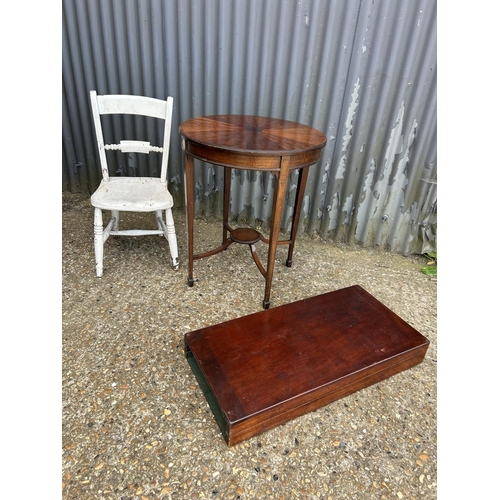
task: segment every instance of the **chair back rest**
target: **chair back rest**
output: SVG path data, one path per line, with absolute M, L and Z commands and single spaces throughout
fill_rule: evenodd
M 109 172 L 106 154 L 106 150 L 118 150 L 124 153 L 144 153 L 155 152 L 162 153 L 162 157 L 160 178 L 162 182 L 166 182 L 170 144 L 170 140 L 173 106 L 173 98 L 169 96 L 166 101 L 149 97 L 132 95 L 97 95 L 96 90 L 90 90 L 90 98 L 103 178 L 104 182 L 109 180 Z M 105 144 L 104 139 L 101 120 L 101 115 L 109 115 L 112 114 L 126 114 L 152 117 L 164 120 L 163 146 L 152 146 L 149 142 L 132 140 L 121 140 L 119 144 Z

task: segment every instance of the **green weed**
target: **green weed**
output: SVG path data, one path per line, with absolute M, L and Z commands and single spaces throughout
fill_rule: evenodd
M 437 249 L 435 252 L 431 252 L 426 254 L 424 254 L 429 260 L 429 261 L 426 266 L 424 266 L 421 270 L 423 273 L 429 276 L 437 277 Z

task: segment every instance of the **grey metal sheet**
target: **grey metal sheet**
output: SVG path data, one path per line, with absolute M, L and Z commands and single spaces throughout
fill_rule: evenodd
M 182 154 L 178 129 L 181 122 L 195 116 L 220 113 L 260 114 L 298 121 L 323 130 L 328 140 L 320 162 L 311 168 L 302 209 L 301 231 L 353 245 L 378 246 L 404 254 L 430 251 L 436 247 L 437 194 L 436 95 L 436 0 L 430 0 L 177 0 L 63 0 L 63 188 L 75 191 L 93 192 L 101 178 L 88 97 L 91 88 L 101 93 L 129 93 L 161 98 L 174 96 L 173 130 L 169 172 L 170 187 L 177 207 L 184 206 Z M 270 174 L 234 170 L 231 194 L 231 216 L 266 226 L 270 216 L 274 179 Z M 221 216 L 222 168 L 196 163 L 197 213 Z M 296 177 L 290 177 L 289 198 L 282 219 L 282 229 L 289 228 Z M 130 166 L 150 175 L 156 170 L 150 159 Z M 134 127 L 149 127 L 159 134 L 154 125 L 135 123 Z M 114 127 L 126 126 L 118 121 Z

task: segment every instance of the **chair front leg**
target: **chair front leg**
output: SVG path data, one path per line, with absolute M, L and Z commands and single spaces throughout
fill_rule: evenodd
M 170 208 L 165 211 L 167 232 L 167 238 L 169 246 L 171 257 L 171 264 L 173 269 L 177 271 L 180 265 L 179 261 L 178 252 L 178 248 L 173 215 Z
M 104 244 L 103 227 L 102 210 L 98 208 L 94 208 L 94 246 L 95 250 L 96 272 L 97 277 L 102 277 L 103 271 L 103 248 Z

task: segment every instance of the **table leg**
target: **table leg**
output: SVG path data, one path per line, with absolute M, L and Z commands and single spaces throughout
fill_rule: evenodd
M 290 237 L 291 242 L 289 246 L 288 255 L 286 262 L 287 267 L 292 267 L 292 259 L 295 241 L 297 233 L 298 226 L 304 194 L 308 176 L 309 166 L 307 166 L 299 170 L 299 174 L 295 204 Z
M 282 157 L 279 171 L 276 175 L 276 185 L 274 191 L 271 227 L 270 232 L 266 280 L 265 294 L 263 302 L 263 308 L 268 309 L 270 305 L 270 296 L 275 260 L 277 245 L 279 236 L 281 217 L 283 212 L 283 208 L 288 180 L 290 163 L 290 157 Z
M 224 194 L 223 217 L 223 239 L 222 244 L 226 243 L 228 236 L 228 225 L 230 202 L 230 196 L 231 176 L 232 168 L 225 166 L 224 169 Z
M 188 257 L 188 286 L 192 287 L 194 285 L 193 272 L 193 256 L 194 220 L 194 161 L 192 156 L 185 152 L 184 153 L 185 181 L 186 218 L 187 222 Z

